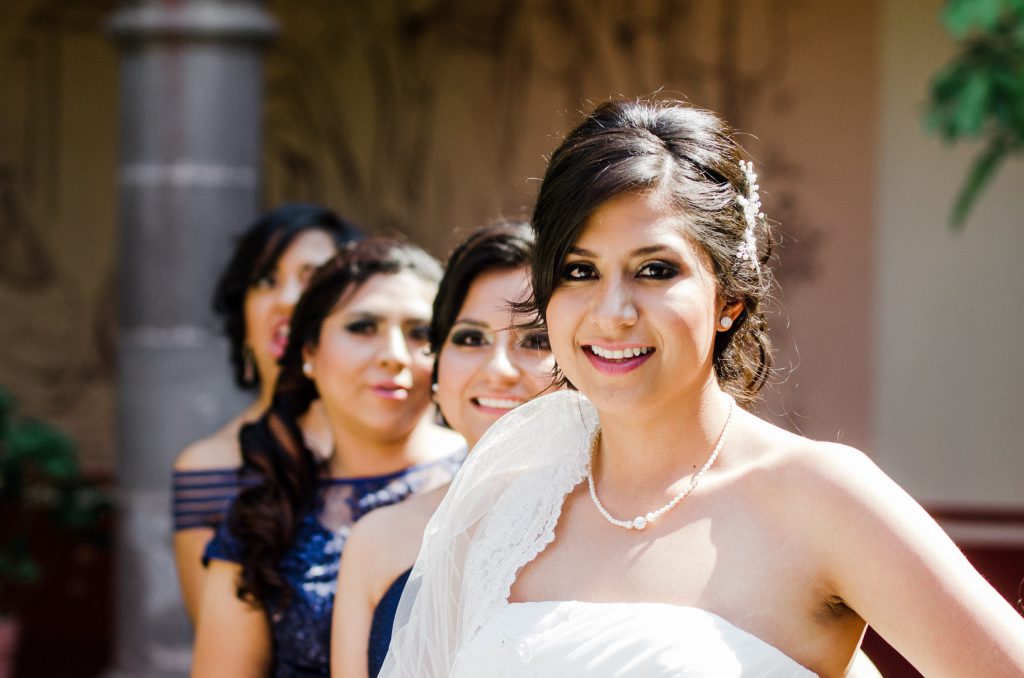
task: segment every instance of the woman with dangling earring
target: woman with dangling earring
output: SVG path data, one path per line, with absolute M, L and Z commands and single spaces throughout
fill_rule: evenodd
M 242 426 L 258 418 L 270 403 L 278 371 L 277 363 L 287 344 L 288 323 L 295 304 L 314 270 L 348 243 L 363 238 L 360 230 L 323 206 L 290 202 L 266 213 L 241 234 L 233 254 L 217 284 L 213 304 L 229 340 L 233 372 L 238 387 L 255 393 L 255 398 L 246 409 L 213 434 L 188 446 L 177 458 L 173 474 L 174 552 L 183 601 L 190 620 L 194 623 L 205 569 L 201 565 L 202 552 L 222 521 L 230 503 L 246 481 L 238 475 L 242 459 L 237 437 Z M 325 424 L 317 409 L 303 422 L 311 447 L 326 454 L 331 441 Z
M 508 414 L 482 437 L 425 529 L 423 543 L 398 607 L 392 641 L 382 677 L 455 678 L 498 675 L 651 677 L 672 676 L 842 676 L 848 672 L 868 623 L 925 675 L 1024 676 L 1024 621 L 974 569 L 928 514 L 860 451 L 786 432 L 749 412 L 770 372 L 771 353 L 763 305 L 771 289 L 769 224 L 760 210 L 756 177 L 727 125 L 712 113 L 677 102 L 637 101 L 604 102 L 568 135 L 549 160 L 532 220 L 536 235 L 531 302 L 536 326 L 546 326 L 558 369 L 572 389 L 542 396 Z
M 338 565 L 352 524 L 369 512 L 448 483 L 465 455 L 463 440 L 433 422 L 429 388 L 431 361 L 426 351 L 432 301 L 442 272 L 438 263 L 416 245 L 375 239 L 351 245 L 316 271 L 292 315 L 288 345 L 280 361 L 280 373 L 268 410 L 255 422 L 242 427 L 240 437 L 244 466 L 256 480 L 239 494 L 204 555 L 209 568 L 199 607 L 192 676 L 300 676 L 328 674 L 330 624 Z M 328 456 L 319 456 L 308 446 L 300 422 L 315 401 L 320 404 L 334 447 Z
M 552 385 L 553 362 L 546 332 L 541 328 L 517 328 L 515 306 L 526 299 L 529 287 L 529 259 L 534 235 L 529 225 L 522 222 L 500 222 L 475 230 L 451 254 L 435 300 L 430 328 L 430 348 L 434 358 L 433 377 L 434 398 L 447 424 L 464 438 L 470 450 L 494 422 L 507 413 L 548 391 Z M 346 547 L 339 576 L 332 628 L 331 674 L 347 678 L 376 677 L 389 647 L 395 609 L 419 549 L 424 527 L 448 489 L 448 485 L 396 506 L 373 513 L 354 527 Z

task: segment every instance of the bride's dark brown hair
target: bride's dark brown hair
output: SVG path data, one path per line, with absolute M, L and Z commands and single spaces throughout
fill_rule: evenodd
M 316 271 L 293 312 L 288 345 L 280 361 L 281 369 L 270 407 L 259 420 L 243 427 L 240 436 L 244 470 L 255 473 L 261 482 L 243 491 L 235 501 L 227 519 L 228 528 L 240 546 L 241 575 L 237 587 L 237 597 L 262 604 L 272 601 L 286 605 L 292 593 L 277 566 L 291 545 L 301 515 L 316 509 L 318 481 L 323 471 L 323 464 L 305 444 L 299 421 L 318 395 L 315 383 L 303 373 L 303 349 L 317 346 L 324 321 L 371 277 L 409 272 L 436 286 L 441 276 L 441 267 L 431 256 L 415 245 L 391 240 L 371 239 L 350 245 Z
M 728 125 L 713 113 L 675 101 L 636 100 L 603 102 L 569 134 L 551 157 L 539 191 L 532 222 L 536 235 L 532 279 L 533 299 L 528 303 L 538 325 L 546 322 L 545 313 L 567 255 L 580 236 L 587 219 L 600 205 L 621 194 L 651 192 L 664 196 L 687 222 L 687 235 L 707 256 L 716 279 L 717 291 L 725 300 L 742 302 L 743 309 L 731 328 L 716 334 L 713 360 L 715 373 L 722 388 L 744 406 L 755 401 L 771 370 L 771 348 L 763 306 L 773 285 L 766 263 L 772 244 L 769 226 L 763 216 L 757 216 L 754 230 L 758 251 L 758 266 L 736 257 L 744 241 L 747 224 L 739 197 L 746 197 L 751 187 L 739 162 L 743 157 Z

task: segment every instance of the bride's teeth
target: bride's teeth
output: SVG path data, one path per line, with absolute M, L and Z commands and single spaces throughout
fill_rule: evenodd
M 650 347 L 639 347 L 616 350 L 609 350 L 596 346 L 591 346 L 592 352 L 599 357 L 608 360 L 620 360 L 645 355 L 650 352 Z
M 521 401 L 506 399 L 477 398 L 477 401 L 481 406 L 496 409 L 513 409 L 522 404 Z

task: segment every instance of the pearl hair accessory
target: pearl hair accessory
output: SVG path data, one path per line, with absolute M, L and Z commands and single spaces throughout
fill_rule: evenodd
M 720 326 L 723 330 L 729 330 L 733 324 L 733 320 L 729 315 L 725 315 L 720 318 L 719 322 Z
M 643 530 L 649 524 L 676 506 L 693 491 L 717 458 L 723 447 L 735 408 L 735 400 L 729 396 L 729 411 L 724 425 L 717 442 L 710 456 L 700 470 L 696 472 L 687 486 L 667 503 L 659 509 L 649 512 L 643 516 L 638 516 L 631 520 L 620 520 L 612 517 L 599 500 L 596 493 L 592 469 L 594 455 L 598 447 L 601 435 L 599 430 L 591 446 L 587 477 L 591 499 L 602 516 L 611 524 L 621 528 Z
M 747 185 L 746 195 L 737 195 L 737 201 L 743 210 L 746 223 L 743 240 L 737 249 L 736 256 L 739 261 L 746 262 L 756 271 L 760 270 L 760 265 L 757 254 L 756 229 L 757 219 L 766 217 L 761 210 L 761 203 L 758 192 L 757 175 L 754 171 L 752 162 L 740 160 L 739 164 L 746 177 Z
M 302 372 L 306 377 L 311 378 L 313 371 L 313 366 L 309 361 L 305 361 L 302 366 Z

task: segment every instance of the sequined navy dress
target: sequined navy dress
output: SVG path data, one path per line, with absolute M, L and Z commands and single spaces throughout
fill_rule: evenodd
M 465 457 L 465 451 L 461 451 L 440 460 L 383 476 L 326 479 L 321 482 L 319 510 L 307 514 L 300 519 L 293 545 L 279 564 L 280 571 L 293 590 L 291 602 L 286 608 L 267 600 L 265 607 L 269 615 L 273 649 L 271 675 L 275 678 L 293 678 L 329 675 L 330 626 L 340 557 L 352 525 L 365 514 L 377 508 L 397 503 L 413 495 L 429 491 L 450 481 Z M 206 549 L 204 562 L 214 559 L 240 563 L 241 545 L 223 522 Z

